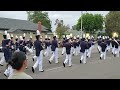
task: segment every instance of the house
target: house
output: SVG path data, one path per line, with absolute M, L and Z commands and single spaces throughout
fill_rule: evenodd
M 24 20 L 15 19 L 5 18 L 1 18 L 0 16 L 0 32 L 1 36 L 0 34 L 0 40 L 2 38 L 2 34 L 3 34 L 5 30 L 9 32 L 8 33 L 15 35 L 13 36 L 17 35 L 20 36 L 18 35 L 23 35 L 23 33 L 26 33 L 26 37 L 27 35 L 29 38 L 30 34 L 34 36 L 33 37 L 35 36 L 36 32 L 36 31 L 38 28 L 38 24 L 36 24 L 30 21 Z M 46 27 L 42 25 L 42 30 L 41 34 L 44 38 L 44 36 L 47 32 L 48 31 Z

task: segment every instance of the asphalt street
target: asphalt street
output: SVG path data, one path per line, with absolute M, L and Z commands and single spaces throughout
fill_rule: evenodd
M 97 49 L 96 45 L 95 47 L 92 51 L 92 53 L 91 58 L 87 58 L 87 63 L 85 64 L 81 64 L 79 63 L 80 57 L 80 55 L 72 57 L 72 67 L 68 67 L 68 64 L 66 64 L 66 68 L 65 66 L 64 68 L 62 64 L 65 59 L 65 55 L 61 55 L 62 49 L 59 49 L 59 63 L 57 64 L 56 65 L 54 61 L 52 61 L 52 64 L 49 64 L 48 59 L 49 59 L 51 55 L 51 53 L 49 57 L 44 57 L 43 60 L 43 70 L 44 68 L 45 72 L 39 72 L 37 67 L 34 74 L 32 72 L 31 67 L 34 65 L 35 61 L 33 63 L 32 59 L 32 55 L 29 55 L 28 58 L 28 68 L 25 72 L 30 75 L 35 79 L 120 79 L 120 57 L 114 57 L 111 52 L 107 52 L 106 59 L 107 60 L 101 60 L 99 59 L 99 55 L 100 55 L 97 50 Z M 3 73 L 5 69 L 6 65 L 5 63 L 4 66 L 0 66 L 0 79 L 7 79 L 4 75 Z M 1 52 L 0 56 L 1 58 L 3 54 Z

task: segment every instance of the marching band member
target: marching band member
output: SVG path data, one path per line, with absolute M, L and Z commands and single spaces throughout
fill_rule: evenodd
M 100 59 L 102 59 L 102 57 L 105 61 L 106 57 L 106 52 L 107 44 L 105 42 L 104 37 L 101 43 L 100 42 L 101 50 Z
M 23 37 L 23 45 L 24 47 L 27 45 L 26 40 L 25 36 L 26 38 L 26 34 L 24 32 Z M 26 49 L 27 48 L 24 48 L 23 51 L 26 55 L 27 54 Z
M 76 46 L 77 47 L 76 37 L 74 35 L 73 45 L 74 49 L 73 50 L 73 56 L 76 55 L 77 56 L 78 55 L 77 50 Z
M 23 43 L 23 37 L 22 36 L 18 37 L 20 38 L 19 43 L 19 50 L 23 52 L 24 52 L 24 48 L 25 50 Z
M 65 48 L 64 44 L 66 43 L 65 37 L 63 37 L 62 46 L 63 47 L 62 50 L 62 56 L 65 52 Z
M 49 54 L 48 50 L 49 52 L 48 48 L 49 50 L 49 45 L 47 35 L 45 37 L 45 42 L 44 40 L 45 46 L 45 51 L 44 55 L 48 57 L 48 52 Z
M 40 72 L 44 72 L 43 67 L 42 63 L 43 65 L 43 49 L 42 44 L 40 40 L 40 33 L 37 29 L 36 42 L 35 40 L 34 45 L 36 52 L 37 60 L 35 64 L 33 65 L 32 70 L 33 74 L 35 71 L 35 70 L 39 64 L 39 70 Z
M 51 65 L 51 61 L 54 59 L 55 59 L 55 63 L 58 63 L 58 59 L 57 55 L 58 51 L 57 52 L 58 45 L 58 41 L 56 40 L 56 36 L 53 36 L 53 39 L 51 45 L 52 43 L 51 47 L 52 53 L 53 51 L 51 58 L 50 57 L 49 62 Z
M 113 38 L 112 38 L 111 42 L 112 46 L 112 54 L 114 55 L 115 46 L 115 42 Z
M 10 43 L 12 54 L 14 53 L 15 49 L 15 45 L 13 39 L 13 34 L 11 34 L 11 38 Z
M 76 52 L 77 56 L 79 52 L 80 54 L 80 43 L 79 34 L 76 39 Z
M 48 40 L 49 46 L 47 47 L 49 47 L 48 51 L 50 54 L 51 50 L 51 39 L 50 41 L 51 38 L 49 36 Z
M 71 48 L 71 52 L 73 56 L 74 47 L 73 46 L 73 37 L 70 37 Z
M 98 37 L 98 42 L 97 40 L 98 45 L 97 48 L 99 52 L 100 54 L 101 52 L 101 48 L 100 43 L 102 42 L 101 37 Z
M 5 45 L 7 38 L 7 31 L 5 31 L 3 37 L 2 44 L 2 48 L 3 54 L 0 62 L 0 66 L 3 66 L 3 64 L 5 61 L 4 53 L 4 49 L 6 44 Z
M 116 56 L 119 57 L 119 50 L 118 46 L 119 48 L 118 38 L 116 36 L 114 40 L 115 44 L 113 45 L 115 45 L 114 54 L 115 58 Z
M 12 53 L 10 43 L 10 38 L 11 40 L 10 35 L 11 34 L 7 33 L 7 40 L 5 40 L 4 54 L 5 60 L 7 64 L 11 59 Z M 7 68 L 4 73 L 5 76 L 8 77 L 13 73 L 13 70 L 11 66 L 9 65 L 8 64 Z
M 19 43 L 18 36 L 16 36 L 15 39 L 16 43 L 15 41 L 15 50 L 18 51 L 19 51 Z
M 66 57 L 64 63 L 63 61 L 63 65 L 65 68 L 65 64 L 69 62 L 69 67 L 73 66 L 72 65 L 71 57 L 72 59 L 71 47 L 70 38 L 68 36 L 66 42 L 64 45 L 66 49 Z
M 107 47 L 107 51 L 110 51 L 110 41 L 109 37 L 107 38 L 106 39 Z
M 81 54 L 80 63 L 86 64 L 86 53 L 87 45 L 85 41 L 85 38 L 83 38 L 81 39 L 80 48 L 81 46 L 80 52 Z
M 88 36 L 88 43 L 87 41 L 88 46 L 88 50 L 87 57 L 89 57 L 90 59 L 91 55 L 92 46 L 92 42 Z
M 118 49 L 119 47 L 119 54 L 120 52 L 120 39 L 118 41 L 119 45 Z

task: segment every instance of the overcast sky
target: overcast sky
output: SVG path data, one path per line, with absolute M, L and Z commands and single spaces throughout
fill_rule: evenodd
M 59 18 L 57 19 L 62 19 L 64 21 L 65 25 L 69 24 L 70 26 L 71 27 L 77 23 L 77 21 L 81 15 L 81 11 L 46 11 L 49 13 L 49 17 L 52 22 L 52 29 L 54 32 L 55 28 L 54 24 L 56 19 Z M 27 15 L 26 11 L 0 11 L 0 17 L 11 18 L 18 19 L 27 20 Z M 87 12 L 95 14 L 98 13 L 98 14 L 102 14 L 104 16 L 110 11 L 87 11 Z M 86 11 L 82 12 L 85 13 L 86 13 Z

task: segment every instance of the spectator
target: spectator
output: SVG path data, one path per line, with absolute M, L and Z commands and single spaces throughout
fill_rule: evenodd
M 27 61 L 26 56 L 23 52 L 19 51 L 21 52 L 15 52 L 12 56 L 11 61 L 7 64 L 11 65 L 14 70 L 13 74 L 8 77 L 8 79 L 33 79 L 33 78 L 25 73 L 24 74 L 25 69 L 27 66 Z

